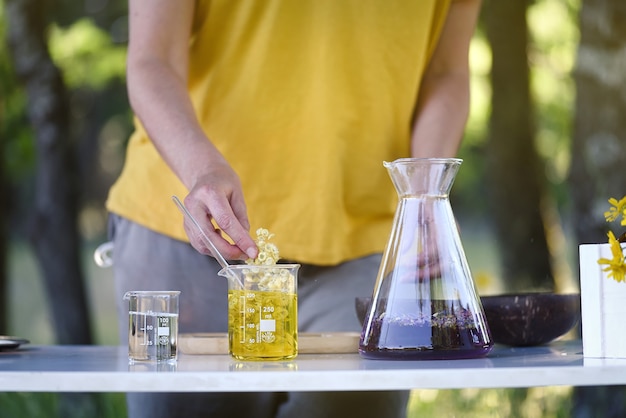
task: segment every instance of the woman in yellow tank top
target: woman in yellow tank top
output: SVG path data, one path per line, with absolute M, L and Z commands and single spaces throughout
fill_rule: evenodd
M 315 267 L 312 271 L 333 276 L 322 290 L 319 277 L 303 278 L 299 288 L 301 331 L 324 329 L 336 324 L 344 330 L 358 330 L 358 324 L 343 325 L 342 319 L 352 312 L 355 293 L 371 293 L 379 258 L 389 234 L 397 198 L 382 162 L 402 157 L 455 157 L 467 119 L 469 103 L 468 48 L 479 10 L 479 0 L 130 0 L 130 38 L 128 62 L 128 90 L 137 125 L 129 143 L 124 170 L 110 191 L 107 207 L 114 217 L 116 291 L 189 287 L 181 296 L 181 332 L 223 330 L 224 321 L 213 324 L 199 320 L 208 316 L 221 318 L 223 291 L 205 283 L 217 281 L 201 266 L 193 279 L 188 258 L 210 253 L 193 233 L 186 233 L 180 213 L 170 199 L 172 195 L 184 196 L 186 205 L 229 260 L 254 258 L 258 251 L 248 231 L 262 226 L 275 234 L 275 242 L 284 258 Z M 370 393 L 364 402 L 371 408 L 361 417 L 376 414 Z M 203 329 L 186 328 L 182 308 L 189 306 L 188 323 Z M 280 403 L 274 397 L 270 403 L 275 410 Z M 195 252 L 176 259 L 178 252 Z M 325 416 L 335 416 L 330 405 Z M 154 414 L 167 408 L 156 406 Z M 360 259 L 365 267 L 354 267 Z

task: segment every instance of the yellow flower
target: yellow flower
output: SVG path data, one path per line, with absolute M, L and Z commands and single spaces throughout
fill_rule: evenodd
M 616 220 L 621 216 L 622 218 L 621 225 L 626 225 L 626 197 L 624 197 L 619 201 L 614 198 L 610 198 L 608 202 L 613 206 L 609 210 L 604 213 L 605 218 L 607 222 L 612 222 Z
M 612 259 L 600 258 L 598 264 L 607 266 L 601 270 L 608 273 L 608 277 L 613 279 L 618 282 L 626 282 L 626 260 L 620 242 L 615 237 L 613 233 L 610 230 L 607 235 L 609 239 L 609 243 L 613 258 Z

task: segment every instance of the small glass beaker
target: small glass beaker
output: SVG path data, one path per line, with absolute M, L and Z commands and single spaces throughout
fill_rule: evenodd
M 129 302 L 129 328 L 128 332 L 129 354 L 129 362 L 142 361 L 177 361 L 177 345 L 179 310 L 179 297 L 180 291 L 128 291 L 123 298 Z
M 234 265 L 221 270 L 218 274 L 228 279 L 228 323 L 229 353 L 236 359 L 246 361 L 287 360 L 296 357 L 298 348 L 297 339 L 297 275 L 300 264 L 279 264 L 270 266 L 248 265 Z

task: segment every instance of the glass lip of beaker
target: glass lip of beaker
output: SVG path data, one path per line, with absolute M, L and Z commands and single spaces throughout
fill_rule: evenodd
M 280 264 L 265 265 L 243 264 L 239 264 L 229 265 L 229 267 L 221 269 L 218 273 L 218 275 L 224 277 L 228 277 L 227 270 L 240 271 L 246 269 L 255 269 L 255 268 L 263 270 L 280 269 L 294 270 L 298 270 L 301 266 L 301 264 L 291 263 L 290 264 L 284 263 L 285 264 L 278 263 Z
M 383 162 L 384 167 L 389 167 L 401 164 L 408 163 L 417 163 L 421 162 L 438 163 L 454 163 L 459 164 L 463 162 L 463 159 L 459 158 L 451 157 L 430 157 L 412 158 L 406 157 L 408 158 L 400 158 L 390 162 L 384 161 Z
M 239 264 L 231 265 L 227 268 L 236 270 L 257 268 L 262 269 L 291 269 L 300 267 L 302 265 L 293 263 L 292 264 L 282 263 L 267 265 L 245 264 Z M 219 271 L 223 271 L 227 269 L 223 269 Z
M 125 300 L 131 297 L 136 296 L 140 297 L 142 296 L 149 297 L 153 296 L 158 297 L 168 296 L 172 297 L 176 297 L 180 295 L 181 291 L 162 291 L 142 290 L 137 291 L 129 291 L 124 294 L 124 298 Z

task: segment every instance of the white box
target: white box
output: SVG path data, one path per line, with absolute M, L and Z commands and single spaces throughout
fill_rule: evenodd
M 583 353 L 584 357 L 597 358 L 626 358 L 626 282 L 618 282 L 608 277 L 608 273 L 601 270 L 605 265 L 597 264 L 600 258 L 612 259 L 610 244 L 587 244 L 579 245 L 580 269 L 581 319 L 582 325 Z M 622 244 L 623 249 L 626 244 Z

